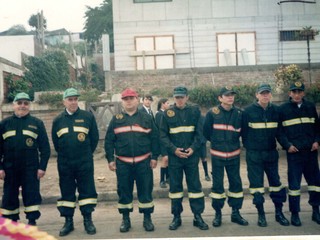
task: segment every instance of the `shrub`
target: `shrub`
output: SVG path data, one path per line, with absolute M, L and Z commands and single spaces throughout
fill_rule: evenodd
M 190 90 L 189 95 L 190 101 L 197 104 L 201 107 L 208 108 L 219 104 L 218 97 L 221 87 L 214 87 L 206 85 L 198 87 L 197 87 Z M 235 105 L 240 106 L 238 107 L 243 107 L 253 102 L 255 98 L 256 84 L 252 84 L 250 85 L 247 84 L 245 85 L 234 86 L 233 88 L 237 93 L 235 100 Z
M 189 97 L 190 101 L 199 105 L 199 106 L 207 108 L 218 104 L 218 101 L 219 89 L 213 87 L 208 85 L 204 85 L 202 86 L 196 87 L 190 90 L 189 93 Z
M 63 100 L 63 95 L 58 93 L 52 94 L 54 93 L 44 93 L 39 96 L 39 99 L 38 103 L 41 104 L 47 104 L 52 107 L 59 108 L 63 108 L 63 103 L 62 98 Z
M 99 96 L 102 93 L 99 90 L 95 89 L 87 89 L 89 90 L 81 91 L 81 94 L 79 98 L 80 101 L 92 102 L 96 102 L 100 101 Z
M 317 83 L 307 88 L 306 89 L 306 99 L 315 103 L 320 103 L 320 83 Z

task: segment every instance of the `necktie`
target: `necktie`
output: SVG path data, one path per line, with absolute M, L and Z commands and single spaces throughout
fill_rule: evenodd
M 149 115 L 153 116 L 151 117 L 154 118 L 153 113 L 151 109 L 148 109 L 149 113 Z

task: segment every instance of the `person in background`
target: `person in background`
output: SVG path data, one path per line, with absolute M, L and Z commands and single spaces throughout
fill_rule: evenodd
M 141 105 L 140 111 L 142 111 L 148 114 L 152 117 L 153 120 L 155 120 L 153 112 L 151 108 L 151 105 L 153 101 L 153 99 L 152 95 L 148 94 L 146 94 L 142 99 L 143 103 L 142 101 L 142 107 Z
M 168 161 L 168 156 L 166 148 L 161 144 L 160 146 L 162 158 L 161 158 L 160 177 L 160 187 L 163 188 L 167 188 L 166 182 L 167 183 L 169 183 Z M 155 122 L 159 130 L 162 118 L 164 114 L 164 111 L 170 107 L 170 106 L 169 102 L 167 98 L 161 98 L 158 103 L 157 110 L 157 112 L 155 116 Z
M 16 94 L 13 103 L 14 114 L 2 120 L 0 124 L 0 179 L 4 181 L 1 211 L 2 216 L 15 221 L 19 221 L 19 189 L 21 186 L 23 202 L 25 207 L 25 213 L 29 225 L 36 225 L 36 221 L 40 216 L 40 205 L 42 200 L 40 193 L 40 179 L 44 177 L 50 155 L 50 147 L 46 130 L 43 122 L 37 118 L 30 115 L 30 96 L 23 92 Z
M 169 197 L 171 200 L 171 213 L 175 216 L 169 226 L 169 230 L 175 230 L 182 225 L 181 214 L 183 210 L 182 202 L 184 193 L 183 192 L 183 173 L 185 173 L 188 190 L 189 201 L 193 215 L 194 213 L 193 225 L 202 230 L 207 230 L 208 226 L 201 217 L 205 207 L 204 199 L 204 195 L 199 177 L 199 171 L 198 167 L 199 163 L 199 156 L 198 151 L 200 147 L 200 141 L 202 130 L 202 125 L 200 119 L 200 111 L 198 107 L 187 104 L 188 98 L 188 91 L 186 87 L 182 86 L 174 88 L 173 98 L 174 97 L 175 104 L 164 112 L 160 127 L 160 138 L 164 147 L 168 150 L 170 183 Z
M 253 197 L 253 203 L 256 207 L 258 211 L 258 226 L 263 227 L 267 226 L 264 209 L 264 174 L 265 172 L 269 183 L 269 193 L 275 207 L 275 219 L 280 225 L 287 226 L 290 224 L 282 212 L 283 204 L 286 200 L 286 190 L 280 180 L 278 164 L 279 162 L 279 154 L 277 150 L 277 145 L 276 138 L 281 143 L 280 120 L 280 115 L 278 107 L 270 102 L 272 97 L 271 86 L 268 84 L 263 83 L 258 87 L 255 95 L 257 100 L 246 108 L 243 113 L 243 117 L 241 133 L 243 144 L 246 149 L 246 157 L 248 177 L 250 183 L 249 190 Z
M 59 236 L 65 236 L 74 230 L 73 218 L 77 199 L 79 203 L 81 213 L 83 217 L 84 228 L 88 234 L 92 235 L 97 232 L 92 220 L 92 214 L 97 203 L 97 194 L 94 179 L 94 169 L 93 154 L 97 146 L 99 139 L 99 134 L 96 121 L 94 115 L 87 111 L 80 109 L 78 105 L 78 99 L 80 95 L 76 89 L 70 87 L 64 91 L 63 98 L 63 103 L 66 109 L 53 120 L 52 131 L 52 138 L 55 150 L 59 154 L 57 159 L 59 178 L 59 183 L 61 195 L 57 202 L 57 206 L 61 216 L 65 218 L 65 223 L 60 231 Z M 78 190 L 79 196 L 76 198 L 76 190 Z
M 206 147 L 207 140 L 203 135 L 201 138 L 201 144 L 199 152 L 200 158 L 203 168 L 205 176 L 205 180 L 207 181 L 211 181 L 211 179 L 208 172 L 207 154 L 207 145 Z M 203 125 L 204 123 L 205 117 L 201 115 L 201 119 Z
M 209 196 L 212 197 L 212 206 L 216 213 L 212 224 L 215 228 L 221 226 L 222 222 L 222 209 L 227 196 L 229 206 L 232 207 L 231 221 L 243 226 L 247 226 L 248 222 L 241 216 L 239 210 L 242 206 L 244 197 L 243 192 L 242 183 L 240 175 L 240 135 L 242 116 L 242 111 L 233 105 L 234 103 L 236 92 L 230 87 L 223 87 L 220 91 L 218 98 L 220 105 L 212 108 L 207 112 L 203 129 L 203 134 L 206 139 L 211 142 L 211 149 L 210 149 L 212 164 L 212 191 Z M 227 174 L 229 182 L 229 190 L 227 194 L 225 193 L 224 184 L 224 173 L 225 169 Z
M 157 165 L 157 159 L 160 153 L 159 146 L 159 134 L 158 129 L 153 121 L 148 114 L 138 110 L 139 100 L 137 92 L 135 90 L 128 88 L 121 93 L 122 104 L 124 111 L 114 116 L 111 121 L 107 130 L 105 141 L 105 147 L 106 157 L 108 161 L 110 170 L 115 171 L 117 176 L 118 208 L 119 213 L 123 215 L 123 220 L 120 227 L 120 232 L 128 232 L 131 227 L 130 212 L 133 212 L 133 194 L 134 182 L 136 182 L 139 212 L 144 214 L 143 226 L 146 231 L 154 231 L 154 226 L 152 222 L 151 215 L 154 210 L 154 204 L 152 195 L 153 187 L 153 170 Z
M 308 185 L 309 199 L 309 203 L 312 207 L 312 220 L 318 224 L 320 224 L 320 215 L 319 211 L 320 199 L 320 178 L 318 158 L 318 153 L 320 138 L 320 121 L 314 104 L 304 99 L 305 93 L 305 86 L 300 80 L 290 85 L 289 94 L 289 100 L 280 106 L 280 119 L 282 123 L 282 128 L 284 135 L 284 140 L 281 144 L 286 151 L 288 166 L 289 200 L 289 209 L 291 213 L 291 224 L 294 226 L 301 226 L 302 224 L 299 216 L 300 208 L 300 193 L 302 173 Z

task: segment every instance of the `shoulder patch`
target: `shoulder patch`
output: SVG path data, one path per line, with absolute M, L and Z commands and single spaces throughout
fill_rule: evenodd
M 219 114 L 220 113 L 220 109 L 218 107 L 214 107 L 213 106 L 212 111 L 214 114 Z
M 175 116 L 175 112 L 172 110 L 168 110 L 167 112 L 167 116 L 170 117 L 174 117 Z
M 116 114 L 115 118 L 116 116 L 116 119 L 120 119 L 119 120 L 123 118 L 124 117 L 123 114 Z

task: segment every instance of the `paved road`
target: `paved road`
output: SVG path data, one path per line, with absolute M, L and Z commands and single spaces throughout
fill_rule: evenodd
M 145 232 L 142 226 L 142 215 L 138 213 L 137 205 L 134 206 L 134 211 L 131 216 L 132 226 L 131 230 L 127 233 L 120 233 L 119 228 L 121 221 L 121 216 L 117 210 L 117 203 L 114 201 L 107 202 L 103 201 L 98 203 L 96 210 L 93 215 L 94 222 L 97 228 L 97 234 L 92 236 L 86 234 L 83 227 L 82 218 L 77 207 L 75 218 L 75 230 L 69 235 L 65 237 L 59 238 L 58 233 L 64 222 L 64 218 L 60 218 L 55 204 L 45 204 L 41 206 L 42 216 L 38 223 L 39 230 L 45 231 L 59 239 L 106 239 L 163 238 L 169 239 L 180 238 L 200 238 L 207 237 L 217 239 L 248 239 L 301 239 L 305 240 L 314 239 L 320 239 L 320 226 L 311 220 L 312 209 L 307 203 L 308 194 L 303 192 L 301 207 L 302 211 L 300 215 L 303 224 L 301 227 L 287 226 L 289 227 L 280 226 L 274 219 L 274 209 L 270 199 L 266 196 L 265 210 L 268 223 L 268 227 L 262 228 L 257 226 L 257 217 L 256 210 L 253 206 L 251 196 L 246 195 L 243 208 L 241 211 L 242 215 L 249 221 L 249 226 L 240 226 L 230 222 L 230 208 L 226 205 L 223 210 L 223 223 L 221 227 L 217 228 L 212 227 L 211 223 L 214 215 L 211 206 L 211 199 L 206 197 L 206 209 L 203 218 L 210 226 L 209 230 L 202 231 L 192 226 L 192 214 L 189 207 L 188 198 L 184 202 L 184 211 L 182 215 L 182 225 L 178 230 L 174 231 L 168 230 L 168 226 L 172 219 L 170 212 L 170 201 L 166 198 L 155 199 L 155 212 L 152 217 L 156 228 L 154 232 Z M 286 203 L 284 210 L 285 215 L 289 218 L 288 207 Z M 256 236 L 269 236 L 262 238 Z M 23 218 L 21 222 L 26 222 Z

